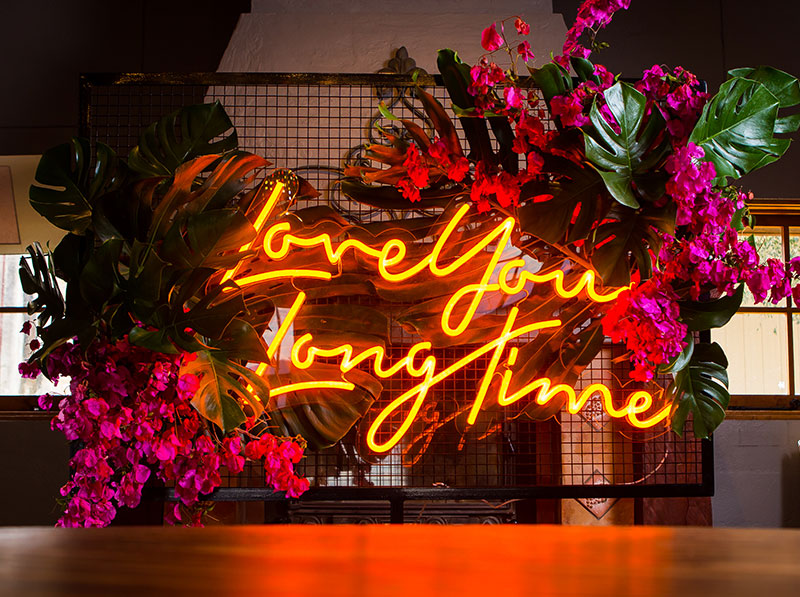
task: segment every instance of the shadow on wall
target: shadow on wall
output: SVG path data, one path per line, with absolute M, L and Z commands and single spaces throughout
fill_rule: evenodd
M 782 459 L 781 476 L 782 498 L 782 527 L 800 527 L 800 441 L 798 441 L 798 450 L 793 453 L 784 455 Z

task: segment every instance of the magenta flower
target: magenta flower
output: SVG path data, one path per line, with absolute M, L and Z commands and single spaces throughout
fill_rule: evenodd
M 518 88 L 513 86 L 509 86 L 504 88 L 504 97 L 507 107 L 517 109 L 521 108 L 524 97 Z
M 481 45 L 486 51 L 491 52 L 498 50 L 504 45 L 504 41 L 496 29 L 496 24 L 494 23 L 483 30 L 481 40 Z
M 522 58 L 526 63 L 532 60 L 534 60 L 535 56 L 531 49 L 529 42 L 523 40 L 517 47 L 517 52 Z

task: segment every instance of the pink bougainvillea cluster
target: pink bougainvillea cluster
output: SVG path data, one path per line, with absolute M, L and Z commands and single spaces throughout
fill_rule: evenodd
M 298 441 L 266 434 L 257 439 L 244 430 L 231 437 L 219 437 L 190 403 L 199 383 L 195 375 L 180 375 L 181 361 L 194 355 L 165 355 L 134 346 L 124 339 L 114 342 L 96 340 L 83 350 L 77 343 L 68 342 L 56 348 L 47 360 L 48 375 L 70 378 L 70 395 L 64 396 L 42 395 L 38 405 L 45 410 L 58 409 L 51 426 L 62 432 L 78 448 L 70 461 L 72 477 L 61 489 L 64 502 L 64 512 L 58 526 L 106 526 L 113 520 L 119 507 L 134 508 L 140 504 L 144 484 L 153 477 L 174 488 L 178 501 L 166 516 L 168 522 L 199 525 L 203 514 L 202 497 L 220 486 L 222 466 L 231 474 L 241 473 L 247 459 L 263 462 L 267 485 L 294 498 L 308 489 L 308 481 L 294 474 L 294 466 L 303 455 L 303 448 Z M 35 366 L 22 364 L 19 371 L 26 377 L 34 377 L 39 373 Z
M 666 185 L 667 198 L 675 202 L 677 234 L 663 234 L 663 243 L 654 260 L 653 277 L 623 294 L 619 303 L 606 315 L 603 330 L 616 341 L 623 341 L 634 356 L 634 378 L 640 380 L 652 379 L 658 365 L 675 357 L 684 348 L 685 325 L 657 326 L 661 313 L 672 312 L 677 322 L 679 316 L 674 288 L 689 285 L 689 297 L 697 301 L 703 294 L 732 295 L 740 283 L 746 284 L 757 304 L 767 300 L 776 303 L 792 294 L 800 299 L 800 257 L 786 264 L 774 258 L 761 263 L 753 244 L 740 237 L 734 223 L 736 215 L 743 216 L 745 195 L 732 187 L 720 188 L 715 186 L 716 171 L 712 162 L 703 160 L 705 152 L 687 140 L 710 96 L 698 86 L 696 77 L 684 69 L 676 68 L 671 74 L 657 65 L 645 72 L 644 79 L 635 85 L 665 118 L 673 149 L 664 166 L 670 177 Z M 658 309 L 642 309 L 638 303 L 643 295 L 658 305 Z M 645 344 L 649 345 L 647 358 L 643 357 Z

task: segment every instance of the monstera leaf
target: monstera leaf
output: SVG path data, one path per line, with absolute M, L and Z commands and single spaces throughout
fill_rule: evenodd
M 652 266 L 650 251 L 657 253 L 661 242 L 660 232 L 673 233 L 675 226 L 675 206 L 668 204 L 660 209 L 649 205 L 638 213 L 629 208 L 615 204 L 608 216 L 608 221 L 600 225 L 595 231 L 593 241 L 592 264 L 606 285 L 619 287 L 630 284 L 630 272 L 634 264 L 638 267 L 643 279 L 650 278 Z
M 580 166 L 565 158 L 549 155 L 545 159 L 546 171 L 558 173 L 547 187 L 547 192 L 544 196 L 545 200 L 527 202 L 517 211 L 521 229 L 551 243 L 568 241 L 572 242 L 586 238 L 596 215 L 596 207 L 601 195 L 605 192 L 605 185 L 603 180 L 594 169 Z M 578 213 L 573 224 L 577 207 Z M 548 193 L 551 199 L 546 199 Z
M 688 365 L 678 372 L 667 390 L 667 398 L 673 403 L 672 424 L 673 430 L 680 435 L 683 431 L 689 413 L 693 414 L 694 435 L 699 438 L 707 438 L 725 418 L 725 411 L 730 401 L 730 394 L 728 388 L 727 359 L 721 347 L 716 343 L 711 344 L 696 344 Z
M 740 284 L 732 295 L 709 301 L 679 301 L 681 319 L 688 327 L 689 331 L 699 331 L 722 327 L 729 321 L 740 307 L 744 293 L 744 284 Z
M 603 115 L 596 100 L 590 111 L 590 118 L 593 128 L 584 131 L 586 157 L 598 170 L 612 196 L 621 204 L 635 209 L 641 207 L 632 185 L 639 176 L 648 172 L 664 158 L 670 147 L 666 136 L 661 135 L 665 127 L 665 121 L 656 109 L 646 116 L 646 98 L 631 85 L 619 81 L 602 94 L 620 130 L 616 132 Z
M 349 431 L 368 411 L 382 391 L 382 386 L 373 376 L 356 369 L 342 375 L 337 367 L 316 364 L 312 372 L 301 370 L 293 370 L 290 375 L 270 375 L 270 382 L 273 386 L 315 381 L 343 379 L 355 385 L 352 390 L 321 388 L 311 388 L 279 395 L 270 400 L 267 410 L 271 424 L 276 425 L 281 434 L 289 436 L 301 435 L 313 450 L 331 446 L 344 437 Z
M 181 368 L 181 375 L 193 374 L 199 378 L 199 385 L 192 400 L 192 404 L 202 416 L 215 424 L 224 432 L 230 432 L 244 422 L 246 417 L 242 404 L 249 406 L 254 416 L 260 415 L 264 408 L 262 400 L 269 395 L 269 387 L 263 378 L 250 369 L 229 360 L 223 355 L 211 350 L 201 350 L 196 353 L 196 358 L 183 364 Z
M 714 98 L 705 106 L 698 122 L 691 134 L 689 141 L 703 148 L 706 160 L 714 164 L 717 175 L 714 184 L 725 185 L 728 177 L 736 179 L 747 173 L 777 160 L 789 147 L 790 139 L 776 138 L 774 134 L 797 131 L 800 122 L 796 116 L 778 118 L 778 108 L 793 106 L 800 102 L 797 80 L 786 73 L 772 69 L 742 69 L 731 72 L 749 77 L 735 76 L 724 83 Z
M 203 212 L 189 217 L 184 221 L 176 221 L 168 231 L 159 252 L 163 258 L 178 267 L 189 268 L 211 267 L 221 269 L 234 267 L 243 256 L 237 250 L 241 247 L 250 243 L 256 236 L 256 231 L 241 211 L 232 209 L 218 209 Z
M 37 242 L 27 248 L 30 258 L 20 257 L 19 274 L 23 291 L 27 294 L 36 296 L 28 305 L 28 314 L 39 313 L 38 322 L 39 328 L 44 327 L 51 322 L 61 320 L 64 314 L 65 304 L 56 278 L 51 254 L 45 255 L 40 244 Z
M 43 154 L 36 171 L 35 182 L 30 188 L 30 201 L 33 208 L 55 226 L 78 235 L 82 234 L 92 225 L 92 207 L 97 198 L 119 186 L 125 175 L 125 169 L 113 150 L 105 144 L 97 143 L 96 158 L 93 165 L 89 144 L 86 139 L 74 138 L 70 142 L 54 147 Z
M 134 171 L 145 177 L 171 176 L 180 165 L 198 156 L 223 153 L 236 148 L 238 144 L 237 134 L 227 114 L 219 102 L 208 104 L 187 106 L 168 115 L 148 127 L 142 135 L 139 144 L 128 155 L 128 165 Z M 211 141 L 221 136 L 219 140 Z

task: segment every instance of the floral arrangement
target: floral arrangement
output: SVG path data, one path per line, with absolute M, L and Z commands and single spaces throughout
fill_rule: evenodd
M 466 281 L 425 280 L 401 287 L 383 285 L 355 261 L 344 263 L 325 285 L 270 280 L 244 288 L 225 274 L 236 268 L 268 270 L 275 265 L 249 249 L 260 233 L 253 224 L 278 183 L 287 189 L 275 217 L 337 239 L 360 239 L 372 247 L 390 229 L 422 242 L 442 235 L 441 214 L 467 204 L 475 206 L 459 231 L 450 235 L 450 254 L 509 214 L 515 217 L 514 249 L 545 273 L 557 272 L 569 281 L 595 271 L 606 289 L 622 289 L 614 302 L 590 302 L 573 297 L 549 298 L 535 289 L 514 304 L 521 317 L 546 318 L 557 312 L 564 325 L 551 333 L 537 335 L 515 353 L 518 386 L 543 375 L 570 383 L 594 359 L 606 339 L 625 345 L 634 383 L 655 387 L 658 376 L 672 376 L 661 398 L 671 404 L 671 427 L 680 434 L 690 413 L 695 435 L 705 438 L 722 422 L 729 399 L 725 354 L 719 345 L 699 340 L 696 333 L 724 325 L 738 309 L 746 286 L 758 301 L 800 300 L 800 260 L 761 262 L 750 240 L 739 236 L 750 222 L 744 193 L 730 182 L 781 157 L 800 124 L 800 115 L 782 113 L 800 102 L 800 85 L 795 77 L 768 67 L 736 69 L 713 96 L 686 69 L 655 66 L 631 84 L 588 60 L 591 51 L 604 47 L 595 36 L 629 0 L 586 0 L 560 54 L 542 68 L 531 68 L 530 26 L 517 16 L 486 27 L 480 39 L 486 53 L 474 67 L 463 63 L 452 50 L 439 51 L 438 65 L 469 146 L 465 149 L 445 108 L 419 85 L 414 89 L 431 126 L 398 117 L 382 104 L 384 142 L 367 146 L 364 161 L 346 166 L 340 188 L 348 197 L 397 218 L 384 222 L 361 222 L 331 206 L 287 211 L 299 198 L 318 196 L 305 180 L 279 169 L 253 183 L 270 165 L 264 158 L 238 151 L 236 134 L 219 104 L 187 107 L 150 126 L 125 161 L 101 143 L 92 159 L 88 142 L 77 139 L 44 153 L 30 195 L 35 210 L 68 233 L 50 255 L 34 244 L 19 268 L 24 290 L 37 296 L 29 309 L 38 316 L 31 360 L 19 366 L 24 376 L 70 377 L 69 397 L 41 396 L 41 408 L 58 408 L 52 425 L 76 443 L 72 478 L 62 490 L 66 506 L 62 526 L 108 525 L 119 506 L 136 507 L 144 484 L 153 477 L 174 485 L 179 501 L 171 519 L 199 524 L 203 510 L 201 498 L 220 485 L 220 466 L 238 474 L 248 460 L 262 462 L 267 485 L 294 498 L 309 487 L 293 470 L 307 444 L 315 449 L 337 443 L 368 417 L 383 387 L 373 375 L 354 369 L 345 377 L 352 390 L 328 389 L 275 401 L 266 398 L 280 384 L 312 380 L 330 365 L 284 373 L 262 338 L 277 308 L 290 308 L 300 288 L 316 301 L 296 330 L 326 321 L 332 339 L 343 333 L 356 347 L 390 342 L 389 317 L 378 307 L 329 300 L 364 294 L 404 304 L 396 320 L 437 348 L 499 334 L 505 323 L 490 313 L 476 315 L 481 325 L 454 338 L 442 336 L 438 323 L 443 301 Z M 466 408 L 434 421 L 419 437 L 425 446 L 438 428 L 450 424 L 480 440 L 494 428 L 494 409 L 486 404 L 482 425 L 465 425 Z M 532 403 L 519 413 L 539 420 L 552 416 L 562 405 Z M 307 263 L 305 255 L 280 267 Z M 525 64 L 531 77 L 519 76 L 519 64 Z M 56 277 L 67 283 L 63 297 Z M 258 374 L 248 363 L 263 363 Z
M 418 91 L 439 136 L 428 139 L 413 122 L 403 121 L 409 143 L 388 135 L 392 148 L 370 146 L 367 155 L 391 168 L 353 167 L 348 172 L 365 183 L 393 184 L 406 200 L 424 208 L 445 190 L 470 199 L 483 214 L 514 213 L 520 222 L 520 235 L 530 235 L 524 251 L 544 263 L 542 271 L 594 269 L 608 287 L 628 287 L 611 307 L 593 309 L 586 330 L 601 326 L 603 335 L 627 347 L 634 381 L 649 382 L 661 373 L 673 376 L 665 394 L 673 402 L 672 429 L 681 434 L 688 414 L 694 414 L 694 433 L 705 438 L 722 420 L 729 401 L 726 355 L 717 343 L 697 342 L 695 333 L 724 325 L 740 305 L 746 285 L 757 302 L 778 302 L 791 294 L 800 301 L 800 257 L 786 264 L 773 258 L 761 263 L 751 239 L 739 236 L 750 222 L 746 205 L 747 195 L 730 182 L 779 158 L 791 143 L 784 135 L 798 130 L 800 114 L 784 115 L 783 110 L 800 104 L 800 87 L 795 77 L 769 67 L 734 69 L 715 96 L 707 92 L 691 72 L 654 65 L 636 82 L 621 81 L 603 66 L 587 60 L 592 50 L 604 47 L 595 38 L 617 10 L 629 8 L 630 0 L 585 0 L 560 54 L 542 68 L 528 67 L 530 78 L 520 78 L 517 64 L 530 62 L 529 25 L 517 16 L 491 25 L 482 32 L 481 44 L 486 53 L 474 67 L 463 64 L 452 50 L 441 50 L 437 62 L 471 149 L 467 160 L 450 122 L 423 90 Z M 364 198 L 370 189 L 354 186 L 353 197 Z M 493 133 L 497 151 L 491 149 L 489 130 Z M 547 131 L 548 114 L 557 127 Z
M 275 172 L 254 192 L 244 192 L 247 183 L 270 163 L 256 156 L 236 152 L 236 134 L 219 104 L 187 107 L 150 127 L 124 162 L 106 145 L 98 144 L 95 164 L 91 166 L 88 142 L 79 138 L 50 150 L 42 156 L 31 192 L 32 206 L 67 233 L 50 256 L 37 245 L 29 247 L 30 258 L 20 260 L 20 275 L 25 292 L 39 296 L 30 305 L 30 313 L 39 313 L 30 361 L 19 365 L 23 376 L 69 377 L 70 394 L 59 399 L 46 394 L 38 400 L 43 409 L 58 409 L 52 424 L 78 447 L 70 461 L 72 479 L 60 490 L 65 502 L 60 526 L 106 526 L 121 506 L 133 508 L 139 504 L 143 486 L 151 477 L 174 486 L 178 501 L 167 520 L 199 525 L 206 508 L 201 498 L 221 485 L 220 467 L 235 475 L 242 471 L 246 460 L 262 462 L 266 485 L 295 498 L 308 489 L 310 483 L 293 472 L 307 444 L 302 437 L 286 437 L 262 418 L 264 408 L 252 389 L 269 396 L 264 380 L 242 364 L 250 360 L 267 359 L 262 336 L 275 306 L 265 297 L 246 293 L 222 281 L 218 270 L 239 262 L 238 247 L 256 235 L 246 215 L 262 201 L 269 185 L 283 179 L 296 196 L 299 180 L 288 172 Z M 182 130 L 182 136 L 158 135 L 167 129 Z M 56 277 L 66 281 L 66 296 L 62 296 Z M 223 139 L 209 144 L 210 139 L 227 133 Z

